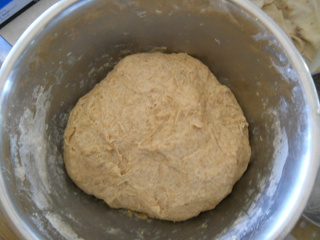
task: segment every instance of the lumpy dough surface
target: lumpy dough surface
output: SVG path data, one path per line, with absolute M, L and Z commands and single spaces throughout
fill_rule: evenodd
M 198 215 L 200 212 L 212 209 L 231 192 L 233 185 L 243 174 L 247 167 L 251 153 L 248 136 L 248 124 L 238 103 L 229 88 L 220 84 L 207 67 L 198 60 L 186 54 L 143 53 L 128 56 L 121 60 L 109 74 L 87 94 L 80 99 L 70 114 L 64 137 L 64 158 L 67 171 L 72 180 L 85 192 L 105 201 L 112 208 L 123 208 L 145 213 L 151 217 L 175 221 L 182 221 Z

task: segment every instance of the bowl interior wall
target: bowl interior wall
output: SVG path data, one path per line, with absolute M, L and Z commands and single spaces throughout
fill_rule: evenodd
M 9 196 L 18 213 L 34 234 L 43 240 L 61 236 L 77 239 L 213 239 L 219 236 L 226 239 L 236 236 L 240 239 L 257 239 L 256 233 L 272 231 L 270 223 L 282 214 L 295 191 L 293 186 L 306 153 L 307 140 L 304 132 L 307 126 L 303 93 L 296 74 L 280 44 L 261 23 L 232 3 L 223 1 L 224 5 L 201 1 L 192 7 L 180 1 L 166 1 L 152 4 L 142 1 L 82 1 L 73 5 L 56 16 L 35 38 L 20 56 L 7 82 L 8 89 L 1 107 L 2 135 L 1 165 Z M 129 54 L 152 51 L 173 52 L 185 52 L 199 59 L 208 66 L 221 82 L 231 88 L 240 104 L 250 124 L 250 138 L 252 149 L 252 158 L 248 170 L 235 186 L 233 192 L 214 209 L 186 222 L 177 223 L 141 218 L 122 210 L 111 209 L 101 201 L 85 194 L 77 188 L 67 176 L 63 162 L 63 134 L 70 111 L 80 97 L 86 93 L 109 72 L 120 59 Z

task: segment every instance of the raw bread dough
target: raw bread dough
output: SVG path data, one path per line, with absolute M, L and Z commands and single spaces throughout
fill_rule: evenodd
M 144 213 L 156 218 L 175 221 L 182 221 L 197 215 L 203 211 L 212 209 L 225 197 L 230 193 L 234 184 L 242 175 L 247 167 L 251 153 L 248 137 L 248 124 L 240 107 L 230 89 L 220 84 L 205 65 L 186 54 L 145 53 L 128 56 L 119 62 L 103 81 L 96 85 L 93 90 L 80 99 L 71 113 L 65 133 L 64 155 L 66 168 L 69 175 L 78 186 L 87 193 L 102 199 L 112 208 L 125 208 Z

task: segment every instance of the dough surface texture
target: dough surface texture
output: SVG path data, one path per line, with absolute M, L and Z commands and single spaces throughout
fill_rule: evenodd
M 64 158 L 67 171 L 72 180 L 85 192 L 105 201 L 111 208 L 124 208 L 144 213 L 153 218 L 175 221 L 182 221 L 198 215 L 200 212 L 212 209 L 230 193 L 235 182 L 242 176 L 248 165 L 251 153 L 248 136 L 248 124 L 240 107 L 230 89 L 220 84 L 207 67 L 198 60 L 186 54 L 143 53 L 124 57 L 108 75 L 87 94 L 80 99 L 70 114 L 64 137 Z

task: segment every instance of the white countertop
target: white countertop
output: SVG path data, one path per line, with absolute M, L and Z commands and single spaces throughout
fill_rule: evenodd
M 0 35 L 5 39 L 12 45 L 14 45 L 21 35 L 35 19 L 39 16 L 46 10 L 60 0 L 41 0 L 29 8 L 16 18 L 14 19 L 2 28 L 0 30 Z

